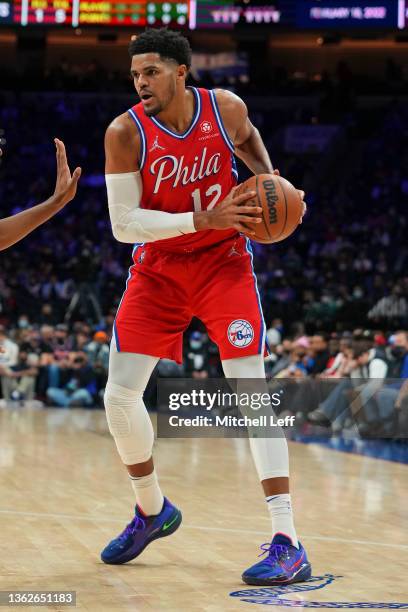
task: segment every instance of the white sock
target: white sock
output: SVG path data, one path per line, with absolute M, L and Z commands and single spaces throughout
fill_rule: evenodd
M 137 505 L 140 507 L 144 514 L 148 516 L 152 515 L 156 515 L 160 513 L 162 509 L 164 501 L 163 495 L 159 486 L 156 472 L 154 469 L 153 472 L 143 477 L 134 477 L 129 475 L 134 492 L 135 492 Z
M 298 541 L 294 525 L 290 493 L 265 497 L 272 522 L 272 539 L 278 532 L 288 537 L 292 542 L 293 546 L 298 547 Z

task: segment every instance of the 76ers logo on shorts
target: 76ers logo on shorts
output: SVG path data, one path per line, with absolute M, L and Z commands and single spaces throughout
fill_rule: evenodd
M 206 121 L 201 122 L 200 127 L 201 131 L 206 134 L 212 131 L 212 125 L 210 121 L 204 120 Z
M 252 325 L 248 321 L 244 320 L 235 320 L 229 325 L 227 334 L 229 340 L 232 345 L 238 348 L 243 348 L 251 344 L 254 338 L 254 331 Z

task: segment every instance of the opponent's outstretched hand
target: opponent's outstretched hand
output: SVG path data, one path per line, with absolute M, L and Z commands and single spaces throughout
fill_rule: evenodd
M 40 225 L 52 217 L 74 198 L 77 189 L 77 185 L 81 172 L 81 168 L 76 168 L 73 174 L 71 175 L 66 156 L 65 147 L 62 141 L 55 138 L 57 166 L 57 177 L 55 190 L 53 195 L 44 202 L 6 218 L 0 220 L 0 251 L 14 244 L 23 238 Z
M 78 181 L 81 175 L 81 168 L 77 166 L 72 175 L 68 164 L 65 147 L 64 143 L 56 137 L 54 140 L 56 147 L 57 176 L 55 189 L 53 197 L 57 200 L 61 207 L 61 208 L 74 198 L 77 190 Z

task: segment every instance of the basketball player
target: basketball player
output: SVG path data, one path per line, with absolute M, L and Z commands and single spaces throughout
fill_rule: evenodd
M 242 234 L 252 235 L 254 225 L 260 222 L 261 208 L 245 205 L 254 192 L 233 198 L 237 179 L 234 152 L 256 174 L 273 172 L 272 164 L 257 129 L 250 123 L 244 101 L 228 91 L 199 89 L 185 86 L 191 59 L 191 50 L 185 37 L 166 29 L 146 31 L 130 43 L 131 73 L 141 102 L 114 120 L 106 132 L 106 179 L 110 217 L 114 236 L 120 242 L 135 244 L 129 277 L 115 320 L 105 401 L 108 424 L 121 458 L 127 469 L 136 498 L 135 516 L 121 534 L 107 545 L 101 556 L 104 563 L 121 564 L 137 557 L 152 540 L 172 534 L 181 524 L 181 513 L 162 493 L 152 460 L 153 428 L 142 399 L 143 391 L 160 357 L 182 362 L 182 335 L 194 315 L 200 318 L 219 349 L 225 376 L 229 378 L 264 378 L 265 329 L 253 267 L 250 243 Z M 289 489 L 288 449 L 286 438 L 250 439 L 251 448 L 272 521 L 272 542 L 262 546 L 266 558 L 244 572 L 243 579 L 246 583 L 264 585 L 285 584 L 306 579 L 311 575 L 311 567 L 294 527 Z M 249 330 L 244 340 L 232 330 L 237 322 Z
M 76 193 L 78 181 L 81 174 L 81 168 L 76 168 L 72 176 L 68 165 L 64 143 L 56 138 L 54 140 L 56 147 L 57 173 L 57 179 L 54 194 L 46 201 L 10 217 L 0 220 L 0 250 L 4 250 L 17 242 L 57 213 L 69 202 L 73 199 Z M 3 153 L 0 148 L 0 155 Z

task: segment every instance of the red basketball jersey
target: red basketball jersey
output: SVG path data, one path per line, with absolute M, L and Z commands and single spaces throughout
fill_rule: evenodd
M 212 209 L 226 197 L 237 181 L 237 171 L 233 154 L 234 147 L 224 127 L 213 91 L 191 87 L 195 101 L 195 110 L 190 127 L 182 134 L 174 133 L 155 117 L 147 117 L 140 102 L 128 111 L 138 127 L 141 143 L 139 164 L 143 183 L 143 192 L 141 208 L 164 211 L 170 213 L 179 213 Z M 190 251 L 207 247 L 220 242 L 236 234 L 235 229 L 227 230 L 207 230 L 158 241 L 153 244 L 158 248 L 172 251 Z

